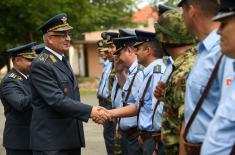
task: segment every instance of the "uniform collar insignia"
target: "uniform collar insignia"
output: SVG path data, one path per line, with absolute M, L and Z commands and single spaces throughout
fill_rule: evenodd
M 54 55 L 50 54 L 49 56 L 52 62 L 54 63 L 58 62 L 57 61 Z
M 23 81 L 23 78 L 20 76 L 17 77 L 18 80 Z

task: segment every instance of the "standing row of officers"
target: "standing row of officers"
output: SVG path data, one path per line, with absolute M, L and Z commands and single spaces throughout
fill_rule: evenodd
M 178 4 L 182 11 L 169 8 L 162 13 L 155 24 L 155 33 L 139 30 L 119 29 L 119 33 L 113 32 L 104 32 L 101 34 L 102 40 L 97 41 L 97 48 L 104 67 L 99 84 L 97 96 L 99 100 L 99 105 L 105 108 L 103 114 L 108 119 L 113 119 L 108 121 L 104 118 L 96 121 L 103 124 L 103 134 L 108 155 L 116 154 L 129 155 L 185 155 L 231 155 L 235 155 L 235 102 L 234 98 L 235 86 L 234 76 L 235 68 L 234 53 L 235 50 L 233 33 L 235 24 L 235 2 L 228 0 L 212 0 L 208 1 L 202 0 L 181 0 Z
M 98 88 L 97 98 L 99 99 L 99 106 L 91 106 L 87 104 L 81 103 L 78 84 L 70 65 L 64 56 L 69 50 L 71 38 L 69 32 L 72 28 L 67 21 L 67 15 L 62 13 L 48 20 L 39 29 L 43 34 L 44 46 L 40 54 L 36 57 L 35 42 L 8 50 L 13 62 L 13 68 L 2 80 L 0 86 L 0 96 L 4 107 L 6 119 L 3 138 L 3 144 L 8 155 L 81 155 L 81 149 L 85 144 L 82 121 L 87 122 L 90 118 L 95 122 L 104 125 L 103 134 L 108 155 L 118 154 L 129 155 L 184 155 L 234 155 L 235 133 L 234 97 L 235 85 L 234 73 L 235 69 L 235 41 L 234 37 L 235 17 L 235 2 L 230 0 L 181 0 L 178 5 L 183 11 L 169 10 L 160 15 L 155 25 L 155 33 L 138 30 L 133 31 L 120 28 L 119 33 L 111 32 L 105 32 L 101 34 L 102 40 L 97 42 L 99 53 L 103 60 L 104 68 Z

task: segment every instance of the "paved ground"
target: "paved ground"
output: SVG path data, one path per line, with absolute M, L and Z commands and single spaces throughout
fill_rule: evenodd
M 86 142 L 86 148 L 84 149 L 82 149 L 82 155 L 104 155 L 106 154 L 104 142 L 102 134 L 102 126 L 94 123 L 90 120 L 88 123 L 84 123 L 84 127 Z M 98 103 L 98 102 L 95 95 L 85 95 L 81 97 L 83 103 L 87 103 L 93 105 L 97 105 Z M 3 110 L 2 104 L 0 104 L 0 141 L 2 145 L 2 134 L 5 120 Z M 0 149 L 0 155 L 5 155 L 5 151 L 1 144 Z

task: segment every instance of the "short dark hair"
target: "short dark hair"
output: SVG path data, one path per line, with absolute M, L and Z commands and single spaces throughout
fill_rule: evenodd
M 213 17 L 218 13 L 219 9 L 219 5 L 217 0 L 186 0 L 184 3 L 186 6 L 192 4 L 192 5 L 196 5 L 200 7 L 200 9 L 204 15 L 209 17 Z
M 150 47 L 153 51 L 153 56 L 157 58 L 162 58 L 163 56 L 163 54 L 160 42 L 155 40 L 156 41 L 153 41 L 145 42 L 143 45 L 144 48 Z

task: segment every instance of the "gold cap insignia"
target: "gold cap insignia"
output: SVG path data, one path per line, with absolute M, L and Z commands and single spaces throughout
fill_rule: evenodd
M 67 17 L 64 17 L 61 19 L 64 24 L 67 24 Z

